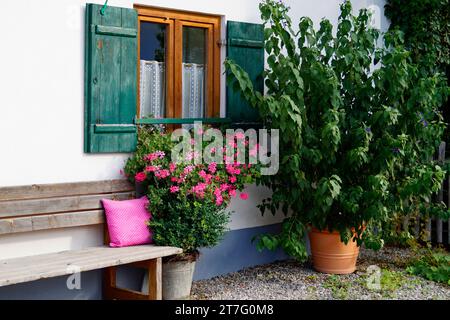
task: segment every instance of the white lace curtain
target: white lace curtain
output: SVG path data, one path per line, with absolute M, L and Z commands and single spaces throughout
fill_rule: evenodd
M 204 102 L 205 97 L 204 92 L 204 65 L 200 64 L 188 63 L 183 63 L 183 70 L 182 81 L 183 85 L 182 108 L 182 118 L 204 118 Z
M 165 80 L 165 67 L 163 62 L 140 60 L 140 113 L 141 117 L 146 116 L 151 116 L 157 118 L 162 118 L 165 114 L 165 86 L 164 88 Z
M 141 117 L 150 116 L 157 118 L 161 118 L 165 116 L 165 66 L 163 62 L 140 60 L 140 111 Z M 182 84 L 183 82 L 182 93 L 182 118 L 200 118 L 204 117 L 205 93 L 205 85 L 204 81 L 205 69 L 204 65 L 189 63 L 183 63 Z

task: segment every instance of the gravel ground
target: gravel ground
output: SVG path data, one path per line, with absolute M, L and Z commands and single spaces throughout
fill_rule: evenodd
M 250 268 L 237 272 L 207 280 L 195 281 L 193 285 L 191 298 L 200 300 L 204 299 L 225 300 L 269 299 L 288 300 L 294 299 L 298 300 L 309 299 L 319 300 L 324 299 L 397 299 L 418 300 L 429 299 L 450 300 L 450 285 L 440 284 L 407 274 L 404 270 L 405 263 L 412 255 L 411 250 L 395 248 L 385 248 L 378 252 L 361 249 L 357 271 L 348 275 L 329 275 L 315 272 L 309 263 L 301 264 L 291 261 L 276 262 L 271 264 Z M 377 265 L 381 270 L 381 289 L 368 289 L 367 284 L 367 268 L 372 265 Z

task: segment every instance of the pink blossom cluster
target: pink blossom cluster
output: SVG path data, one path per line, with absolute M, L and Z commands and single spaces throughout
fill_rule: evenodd
M 196 165 L 188 164 L 177 164 L 169 161 L 163 151 L 156 151 L 142 157 L 146 164 L 142 172 L 138 172 L 135 176 L 136 182 L 142 182 L 149 178 L 148 182 L 154 184 L 159 188 L 164 188 L 171 197 L 187 197 L 191 196 L 204 201 L 210 201 L 219 207 L 227 205 L 232 198 L 236 197 L 238 190 L 241 190 L 246 180 L 245 177 L 252 174 L 250 170 L 251 165 L 241 164 L 233 157 L 229 158 L 225 156 L 226 164 L 219 164 L 215 162 L 208 164 L 200 164 Z M 236 140 L 245 140 L 245 134 L 237 132 L 235 136 L 235 140 L 227 148 L 237 148 Z M 187 156 L 186 160 L 190 161 L 198 156 L 195 152 L 191 152 Z M 258 150 L 258 145 L 250 150 L 250 155 L 256 155 Z M 242 192 L 239 197 L 244 200 L 248 200 L 248 194 Z M 218 149 L 226 155 L 227 146 Z M 244 141 L 247 146 L 249 141 Z M 218 151 L 214 148 L 213 153 Z M 191 144 L 195 144 L 192 139 Z M 236 158 L 238 154 L 234 152 Z
M 159 158 L 159 159 L 163 159 L 165 157 L 165 153 L 162 151 L 158 151 L 151 153 L 145 156 L 144 157 L 144 161 L 150 161 L 148 162 L 154 161 Z

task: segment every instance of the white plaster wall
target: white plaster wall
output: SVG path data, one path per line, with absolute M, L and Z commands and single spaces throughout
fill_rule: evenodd
M 83 99 L 84 37 L 83 28 L 85 0 L 26 0 L 20 1 L 2 0 L 0 4 L 0 27 L 2 31 L 0 57 L 0 186 L 21 185 L 35 183 L 50 183 L 117 178 L 127 156 L 118 154 L 102 155 L 89 155 L 83 153 Z M 186 0 L 136 0 L 138 3 L 219 14 L 225 15 L 225 19 L 252 22 L 260 22 L 258 7 L 259 0 L 230 0 L 224 1 Z M 285 0 L 291 7 L 292 17 L 311 16 L 317 23 L 323 16 L 337 22 L 339 0 Z M 383 0 L 353 0 L 355 8 L 366 7 L 374 3 L 382 7 Z M 109 5 L 132 7 L 134 0 L 110 0 Z M 385 28 L 386 22 L 383 17 L 381 26 Z
M 1 34 L 0 57 L 0 186 L 6 186 L 110 179 L 119 177 L 119 172 L 128 156 L 123 154 L 91 155 L 83 153 L 83 119 L 84 27 L 84 11 L 86 1 L 80 0 L 1 0 L 0 5 L 0 26 Z M 73 248 L 98 243 L 100 231 L 91 227 L 11 236 L 0 238 L 0 258 L 13 255 L 22 255 Z M 225 15 L 224 19 L 259 23 L 258 0 L 237 0 L 217 1 L 195 0 L 111 0 L 108 5 L 130 7 L 135 3 Z M 253 204 L 264 195 L 268 195 L 268 190 L 260 191 L 255 187 L 250 187 L 250 201 L 233 203 L 231 210 L 238 210 L 229 226 L 233 229 L 244 228 L 278 222 L 283 216 L 274 218 L 269 214 L 263 219 Z M 295 21 L 302 16 L 310 16 L 317 24 L 323 16 L 336 23 L 341 0 L 284 0 L 291 8 L 291 15 Z M 383 14 L 384 0 L 353 0 L 355 9 L 376 5 Z M 387 27 L 387 20 L 382 15 L 377 17 L 375 22 L 384 31 Z M 103 4 L 103 0 L 91 0 Z

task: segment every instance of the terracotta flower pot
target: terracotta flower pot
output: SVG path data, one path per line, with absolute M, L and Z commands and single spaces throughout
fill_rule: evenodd
M 340 234 L 336 232 L 320 231 L 313 227 L 309 234 L 309 236 L 313 265 L 316 270 L 320 272 L 334 274 L 348 274 L 354 272 L 356 269 L 356 263 L 359 252 L 359 248 L 355 242 L 351 240 L 345 245 L 340 239 Z

